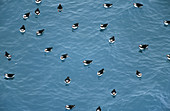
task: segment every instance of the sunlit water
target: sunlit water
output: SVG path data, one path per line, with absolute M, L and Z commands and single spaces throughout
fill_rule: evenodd
M 102 107 L 102 111 L 170 111 L 170 61 L 166 60 L 166 55 L 170 53 L 170 26 L 166 27 L 162 24 L 164 20 L 170 20 L 170 0 L 145 0 L 141 1 L 121 0 L 109 0 L 111 1 L 102 0 L 43 0 L 40 5 L 35 4 L 34 0 L 0 0 L 0 87 L 0 111 L 65 111 L 65 104 L 75 104 L 76 106 L 72 111 L 95 111 L 98 106 Z M 15 78 L 12 80 L 4 80 L 4 73 L 15 73 Z M 141 44 L 149 44 L 149 48 L 141 53 L 138 47 Z M 133 2 L 139 2 L 144 4 L 143 8 L 138 9 L 133 7 Z M 93 63 L 89 66 L 84 66 L 82 62 L 86 59 L 92 59 Z M 70 86 L 65 86 L 64 80 L 68 75 L 72 80 Z M 4 56 L 4 51 L 8 51 L 12 56 L 12 60 L 8 61 Z M 28 12 L 32 12 L 30 18 L 23 21 L 22 15 Z M 36 36 L 36 31 L 43 28 L 46 30 L 42 36 Z M 100 24 L 109 23 L 106 30 L 100 32 Z M 109 44 L 107 40 L 114 35 L 117 42 L 113 44 Z M 66 53 L 70 55 L 63 63 L 60 59 L 60 56 Z M 26 32 L 22 35 L 18 30 L 23 24 L 26 28 Z M 96 72 L 103 68 L 105 69 L 105 73 L 99 78 Z M 112 7 L 108 9 L 103 8 L 103 3 L 113 3 Z M 72 31 L 71 26 L 78 21 L 79 29 Z M 46 47 L 53 47 L 53 51 L 46 54 L 43 52 Z M 57 7 L 60 2 L 64 8 L 62 12 L 57 12 Z M 143 75 L 141 79 L 137 78 L 135 73 L 138 69 Z M 114 99 L 109 93 L 116 88 L 117 94 Z M 40 16 L 36 17 L 34 12 L 37 7 L 41 12 Z

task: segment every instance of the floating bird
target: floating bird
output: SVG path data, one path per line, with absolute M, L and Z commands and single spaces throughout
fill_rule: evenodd
M 37 4 L 41 3 L 41 0 L 35 0 L 36 5 Z
M 99 105 L 98 108 L 97 107 L 96 111 L 101 111 L 101 109 Z
M 115 37 L 113 35 L 109 40 L 110 43 L 114 43 L 115 41 Z
M 170 60 L 170 54 L 168 54 L 167 57 L 168 60 Z
M 134 3 L 134 5 L 133 3 L 134 7 L 140 8 L 144 5 L 143 4 L 139 3 Z
M 92 63 L 93 60 L 85 60 L 83 61 L 84 65 L 88 65 Z
M 68 110 L 70 110 L 76 106 L 74 105 L 67 105 L 64 107 Z
M 112 4 L 105 3 L 104 5 L 103 3 L 104 8 L 108 8 L 112 7 Z
M 142 73 L 137 70 L 136 71 L 136 76 L 138 77 L 142 77 Z
M 51 52 L 53 48 L 54 47 L 49 47 L 45 49 L 44 52 Z
M 115 95 L 117 94 L 115 89 L 114 88 L 111 92 L 112 97 L 113 96 L 117 96 Z
M 12 56 L 6 51 L 5 50 L 5 55 L 4 56 L 9 60 L 10 60 Z
M 168 26 L 170 23 L 170 21 L 165 20 L 164 23 L 165 26 Z
M 101 24 L 100 27 L 101 30 L 103 30 L 107 28 L 108 24 Z
M 102 76 L 104 72 L 104 68 L 100 70 L 97 72 L 98 77 L 99 76 Z
M 21 28 L 20 27 L 20 32 L 23 33 L 25 32 L 25 26 L 23 24 Z
M 25 19 L 29 18 L 30 14 L 30 12 L 27 13 L 26 12 L 23 16 L 23 19 Z
M 62 11 L 62 7 L 60 3 L 58 7 L 58 12 L 61 12 Z
M 39 30 L 35 33 L 38 35 L 42 35 L 42 33 L 43 33 L 45 29 L 41 29 L 43 30 Z
M 72 25 L 72 29 L 77 29 L 79 27 L 79 23 L 76 23 Z
M 65 79 L 65 83 L 67 84 L 70 84 L 71 80 L 69 76 Z
M 144 50 L 144 49 L 148 48 L 149 45 L 147 44 L 143 44 L 145 45 L 140 44 L 139 47 L 140 50 Z
M 13 79 L 15 75 L 16 74 L 7 74 L 9 73 L 3 75 L 6 76 L 3 78 L 8 79 Z
M 36 16 L 37 15 L 40 15 L 40 11 L 38 7 L 35 11 Z
M 68 56 L 69 58 L 68 54 L 65 54 L 61 55 L 60 59 L 63 60 L 65 60 Z

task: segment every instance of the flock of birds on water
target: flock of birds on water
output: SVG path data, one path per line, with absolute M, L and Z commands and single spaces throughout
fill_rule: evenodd
M 5 79 L 13 79 L 15 76 L 15 74 L 6 73 L 5 75 L 4 73 Z M 141 51 L 147 49 L 149 45 L 147 44 L 141 44 L 140 43 L 139 48 Z M 46 29 L 41 29 L 36 32 L 37 37 L 38 36 L 42 35 L 45 30 Z M 60 59 L 63 61 L 70 56 L 67 55 L 69 54 L 64 54 L 60 56 Z M 5 54 L 4 56 L 10 61 L 12 56 L 6 51 L 5 50 Z M 84 65 L 89 65 L 94 61 L 92 60 L 85 60 L 83 61 Z M 30 14 L 30 12 L 23 14 L 23 19 L 25 20 L 29 18 Z M 108 23 L 106 24 L 101 24 L 100 27 L 101 30 L 105 30 L 107 28 L 108 24 Z M 64 107 L 68 110 L 70 110 L 74 108 L 76 106 L 74 105 L 67 105 Z M 134 3 L 133 6 L 137 8 L 140 8 L 144 5 L 140 3 Z M 76 23 L 72 25 L 72 29 L 74 30 L 78 29 L 79 25 L 79 23 Z M 69 76 L 64 80 L 65 84 L 70 84 L 71 80 Z M 52 51 L 53 47 L 47 47 L 49 48 L 45 48 L 44 52 L 47 53 Z M 108 8 L 112 7 L 112 4 L 106 3 L 102 5 L 105 7 L 103 8 Z M 20 27 L 20 32 L 23 33 L 25 33 L 26 28 L 25 27 L 23 24 L 21 28 Z M 104 72 L 104 68 L 100 70 L 97 73 L 98 76 L 102 76 Z M 136 71 L 136 76 L 140 78 L 142 77 L 142 73 L 137 70 Z M 113 36 L 109 39 L 109 43 L 114 43 L 115 41 L 115 37 Z M 111 92 L 112 97 L 113 96 L 116 96 L 117 93 L 115 89 L 114 88 Z M 57 7 L 59 13 L 60 12 L 61 12 L 63 8 L 61 4 L 59 4 L 58 9 Z M 40 15 L 40 11 L 38 7 L 35 11 L 35 15 Z M 170 21 L 165 20 L 164 23 L 165 26 L 168 26 L 170 23 Z M 37 4 L 39 4 L 43 1 L 39 0 L 35 0 L 36 5 Z M 99 105 L 96 110 L 97 111 L 101 111 L 101 107 Z M 168 54 L 167 57 L 168 60 L 170 60 L 170 54 Z

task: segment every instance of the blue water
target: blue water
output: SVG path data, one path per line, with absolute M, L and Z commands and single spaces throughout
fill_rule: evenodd
M 166 27 L 162 24 L 164 20 L 170 20 L 170 0 L 119 0 L 58 0 L 43 0 L 40 5 L 35 4 L 34 0 L 0 0 L 0 111 L 65 111 L 65 105 L 70 104 L 75 104 L 76 106 L 72 111 L 95 111 L 99 105 L 103 111 L 170 111 L 170 61 L 166 60 L 166 55 L 170 53 L 170 26 Z M 4 80 L 4 73 L 14 73 L 16 77 L 12 80 Z M 141 44 L 149 44 L 149 48 L 141 53 L 138 47 Z M 93 63 L 89 66 L 85 67 L 82 62 L 86 59 L 92 59 Z M 139 9 L 132 6 L 134 2 L 144 3 L 144 7 Z M 108 29 L 100 32 L 100 24 L 109 23 Z M 12 56 L 12 60 L 8 61 L 4 56 L 4 51 L 8 51 Z M 69 86 L 65 86 L 64 80 L 68 75 L 72 80 Z M 28 12 L 32 12 L 30 18 L 23 21 L 22 15 Z M 36 31 L 44 28 L 46 30 L 42 36 L 36 36 Z M 66 53 L 70 55 L 63 63 L 60 59 L 60 56 Z M 78 21 L 80 27 L 73 32 L 71 26 Z M 114 35 L 117 42 L 113 44 L 108 43 L 109 38 Z M 105 69 L 105 73 L 99 78 L 96 72 L 103 68 Z M 112 7 L 108 9 L 103 8 L 103 3 L 113 3 Z M 46 47 L 53 47 L 53 51 L 47 54 L 43 52 Z M 24 24 L 26 28 L 25 34 L 20 34 L 19 29 Z M 143 73 L 142 79 L 136 77 L 136 69 Z M 60 2 L 63 7 L 63 11 L 59 13 L 56 8 Z M 117 94 L 114 99 L 109 93 L 116 88 Z M 34 12 L 37 7 L 41 12 L 40 16 L 36 17 Z

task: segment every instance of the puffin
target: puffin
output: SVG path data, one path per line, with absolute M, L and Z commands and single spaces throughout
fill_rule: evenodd
M 39 30 L 35 33 L 38 35 L 42 35 L 45 29 L 41 29 L 43 30 Z
M 63 60 L 65 60 L 68 56 L 69 58 L 68 54 L 65 54 L 61 55 L 60 59 Z
M 76 106 L 74 105 L 67 105 L 64 107 L 68 110 L 70 110 Z
M 40 11 L 38 7 L 35 11 L 36 16 L 37 15 L 40 15 Z
M 51 52 L 53 48 L 54 47 L 49 47 L 45 49 L 44 52 Z
M 133 5 L 135 6 L 133 7 L 140 8 L 144 5 L 140 3 L 134 3 Z
M 65 79 L 64 83 L 65 82 L 66 84 L 70 84 L 71 80 L 69 76 Z
M 23 24 L 21 28 L 20 27 L 20 32 L 23 33 L 25 32 L 25 26 Z
M 106 3 L 102 5 L 105 7 L 103 8 L 108 8 L 112 7 L 112 4 Z
M 79 23 L 76 23 L 72 25 L 72 29 L 77 29 L 79 27 Z
M 100 70 L 97 72 L 98 77 L 99 76 L 102 76 L 104 72 L 104 68 Z
M 140 44 L 139 47 L 140 50 L 144 50 L 144 49 L 148 48 L 149 45 L 147 44 L 142 45 L 144 44 Z
M 96 111 L 101 111 L 101 109 L 99 105 L 98 108 L 97 107 Z
M 29 11 L 27 14 L 26 12 L 23 16 L 23 20 L 24 18 L 26 20 L 28 17 L 29 19 L 30 13 Z
M 170 21 L 165 20 L 164 23 L 165 26 L 168 26 L 170 23 Z
M 115 41 L 115 37 L 113 35 L 109 40 L 110 43 L 114 43 Z
M 100 27 L 101 30 L 103 30 L 107 28 L 108 24 L 101 24 Z
M 83 61 L 84 65 L 88 65 L 92 63 L 93 60 L 85 60 Z
M 113 96 L 117 96 L 115 95 L 117 94 L 115 89 L 114 88 L 111 92 L 112 97 Z
M 4 56 L 9 60 L 10 60 L 12 56 L 6 51 L 5 50 L 5 55 Z
M 8 79 L 13 79 L 15 75 L 16 74 L 7 74 L 9 73 L 3 75 L 6 76 L 3 78 Z
M 168 54 L 167 57 L 168 60 L 170 60 L 170 54 Z
M 142 77 L 142 73 L 137 70 L 136 71 L 136 76 L 138 77 Z
M 41 0 L 35 0 L 36 5 L 37 4 L 40 4 L 41 2 Z
M 62 7 L 60 3 L 57 9 L 58 9 L 58 12 L 61 12 L 62 11 Z

